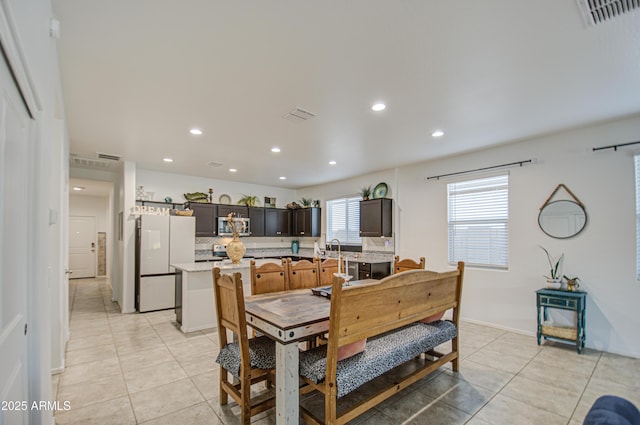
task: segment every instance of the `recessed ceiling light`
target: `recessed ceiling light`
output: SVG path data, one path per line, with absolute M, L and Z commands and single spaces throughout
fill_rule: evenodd
M 432 137 L 440 137 L 444 135 L 444 132 L 440 130 L 439 130 L 432 132 Z
M 278 147 L 273 147 L 271 150 L 272 152 L 277 153 L 281 152 L 281 149 Z
M 198 128 L 193 128 L 189 130 L 192 135 L 201 135 L 203 131 Z
M 285 176 L 280 176 L 279 179 L 281 180 L 285 180 L 288 178 Z
M 233 173 L 237 172 L 237 169 L 233 168 L 231 168 L 230 167 L 229 172 Z
M 163 158 L 163 161 L 169 163 L 173 162 L 173 159 L 171 158 L 165 157 L 167 158 Z
M 377 112 L 382 111 L 386 109 L 386 105 L 383 103 L 375 103 L 371 108 L 372 110 Z
M 336 161 L 332 160 L 333 161 L 329 161 L 329 165 L 336 165 L 337 163 Z
M 75 186 L 72 189 L 75 191 L 81 191 L 85 189 L 85 187 Z

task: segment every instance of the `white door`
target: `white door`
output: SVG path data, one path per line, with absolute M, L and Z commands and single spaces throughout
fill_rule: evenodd
M 97 244 L 96 221 L 96 217 L 74 216 L 70 216 L 69 221 L 69 268 L 71 272 L 70 279 L 95 277 Z
M 29 223 L 27 214 L 29 185 L 29 146 L 31 122 L 5 61 L 0 55 L 0 360 L 0 400 L 28 403 L 27 384 L 27 306 L 26 298 L 27 278 L 29 272 L 29 249 L 27 244 L 29 231 Z M 0 424 L 26 424 L 28 419 L 29 406 L 14 404 L 13 409 L 0 408 Z

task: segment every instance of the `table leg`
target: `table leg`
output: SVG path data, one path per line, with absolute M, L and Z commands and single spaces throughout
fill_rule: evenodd
M 279 425 L 290 425 L 299 423 L 299 370 L 298 366 L 299 358 L 298 345 L 295 343 L 283 344 L 276 342 L 276 423 Z

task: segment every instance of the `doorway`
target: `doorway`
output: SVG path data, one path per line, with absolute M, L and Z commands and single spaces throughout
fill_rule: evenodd
M 97 249 L 96 217 L 88 216 L 70 216 L 69 221 L 69 266 L 71 279 L 86 278 L 96 277 L 96 255 Z

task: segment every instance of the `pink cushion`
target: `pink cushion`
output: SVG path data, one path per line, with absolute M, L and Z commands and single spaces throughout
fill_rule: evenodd
M 342 360 L 364 351 L 366 347 L 367 338 L 342 346 L 338 347 L 338 361 Z
M 428 317 L 421 320 L 419 321 L 425 323 L 429 323 L 442 319 L 445 313 L 445 311 L 438 313 Z

